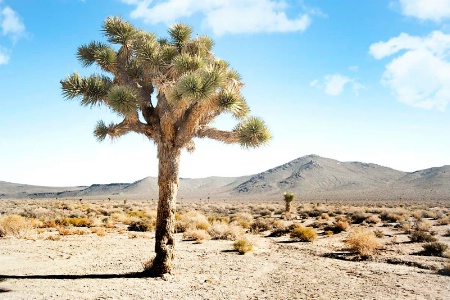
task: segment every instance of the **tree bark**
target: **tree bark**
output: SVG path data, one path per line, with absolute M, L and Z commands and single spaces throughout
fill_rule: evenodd
M 291 211 L 291 201 L 285 201 L 285 212 L 288 213 Z
M 159 198 L 157 212 L 157 219 L 155 239 L 155 248 L 156 256 L 153 262 L 151 273 L 156 276 L 162 276 L 163 274 L 172 273 L 172 261 L 174 257 L 174 248 L 175 244 L 174 235 L 176 200 L 179 184 L 179 166 L 181 149 L 173 147 L 168 143 L 161 143 L 158 147 L 159 169 L 158 181 L 159 191 Z

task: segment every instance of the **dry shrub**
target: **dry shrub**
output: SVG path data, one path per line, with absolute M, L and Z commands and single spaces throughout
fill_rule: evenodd
M 152 258 L 153 259 L 149 259 L 143 262 L 142 263 L 143 270 L 144 274 L 146 272 L 150 272 L 152 271 L 153 263 L 154 259 Z
M 339 220 L 330 225 L 324 227 L 324 231 L 331 231 L 335 234 L 339 233 L 343 231 L 347 231 L 348 230 L 350 226 L 348 222 L 347 221 Z
M 273 229 L 273 223 L 272 219 L 270 219 L 259 217 L 261 218 L 257 218 L 250 226 L 250 229 L 252 233 L 258 233 Z
M 371 224 L 376 224 L 381 222 L 381 220 L 378 216 L 374 215 L 370 215 L 372 216 L 367 217 L 365 220 L 366 223 Z
M 241 254 L 244 254 L 249 252 L 253 250 L 254 245 L 253 244 L 250 240 L 246 238 L 242 238 L 234 242 L 233 246 L 234 250 L 238 251 L 240 255 Z
M 405 220 L 406 216 L 403 212 L 398 211 L 396 212 L 391 212 L 385 211 L 381 213 L 381 218 L 383 221 L 392 222 L 401 222 Z
M 208 232 L 212 239 L 217 240 L 235 240 L 244 235 L 244 230 L 242 227 L 232 224 L 225 223 L 221 222 L 213 222 Z
M 326 221 L 330 220 L 330 217 L 328 213 L 322 213 L 318 218 L 318 220 L 328 220 Z
M 64 218 L 56 220 L 56 223 L 60 225 L 66 226 L 83 227 L 89 227 L 91 222 L 90 221 L 90 220 L 86 218 L 72 217 L 70 218 Z
M 210 226 L 210 224 L 207 217 L 201 213 L 197 211 L 188 211 L 190 212 L 176 214 L 175 223 L 175 231 L 178 232 L 183 232 L 189 229 L 195 229 L 208 230 Z
M 351 222 L 354 224 L 359 224 L 363 222 L 367 219 L 367 214 L 362 211 L 356 211 L 351 214 Z
M 212 238 L 211 237 L 207 231 L 202 229 L 187 229 L 183 234 L 183 238 L 185 239 L 194 240 L 197 242 L 201 243 L 206 240 L 210 240 Z
M 365 231 L 357 227 L 352 233 L 350 233 L 345 242 L 349 247 L 350 251 L 354 252 L 363 257 L 367 257 L 372 255 L 376 253 L 378 249 L 380 249 L 382 245 L 381 241 L 377 238 L 373 232 L 369 231 Z
M 230 218 L 226 216 L 225 217 L 223 216 L 208 216 L 208 222 L 211 224 L 215 222 L 229 223 L 230 222 Z
M 144 219 L 136 219 L 132 221 L 131 222 L 129 226 L 127 227 L 128 231 L 133 231 L 142 232 L 153 231 L 155 227 L 155 223 L 151 220 L 146 218 Z
M 298 227 L 293 228 L 290 234 L 291 239 L 303 242 L 311 242 L 317 239 L 317 235 L 316 231 L 312 228 L 308 227 L 298 226 Z
M 245 213 L 239 213 L 235 215 L 231 218 L 231 222 L 244 228 L 249 228 L 250 226 L 253 222 L 253 217 L 251 214 L 247 213 L 243 212 Z
M 105 236 L 106 234 L 105 229 L 103 228 L 91 228 L 91 232 L 97 234 L 97 236 Z
M 9 235 L 13 236 L 17 238 L 22 238 L 28 235 L 30 231 L 33 227 L 33 225 L 31 221 L 19 215 L 8 215 L 0 218 L 0 237 Z
M 437 219 L 436 223 L 441 226 L 448 225 L 450 224 L 450 217 L 442 217 L 438 219 Z
M 283 229 L 287 227 L 288 226 L 288 222 L 287 222 L 283 220 L 277 220 L 273 221 L 272 225 L 274 229 Z
M 110 216 L 117 222 L 124 223 L 122 224 L 129 225 L 131 222 L 131 217 L 126 214 L 122 213 L 115 213 Z
M 430 230 L 433 225 L 432 222 L 431 222 L 427 220 L 423 220 L 415 223 L 415 229 L 419 231 L 426 231 Z
M 385 235 L 383 231 L 379 229 L 375 229 L 377 230 L 374 230 L 374 233 L 377 238 L 383 238 Z
M 61 240 L 61 239 L 60 235 L 49 235 L 46 239 L 46 240 L 57 241 Z
M 430 234 L 426 232 L 422 231 L 413 231 L 409 236 L 411 242 L 434 242 L 438 240 Z
M 438 242 L 429 242 L 431 243 L 427 243 L 422 246 L 424 250 L 423 249 L 423 254 L 427 255 L 436 256 L 444 256 L 444 254 L 448 249 L 449 248 L 447 244 L 442 243 Z
M 444 265 L 444 266 L 440 271 L 441 274 L 445 275 L 450 276 L 450 258 Z

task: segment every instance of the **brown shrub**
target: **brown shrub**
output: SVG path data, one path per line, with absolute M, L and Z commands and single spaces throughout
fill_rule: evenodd
M 4 236 L 11 235 L 17 238 L 22 238 L 29 234 L 31 229 L 32 229 L 33 225 L 31 221 L 19 215 L 8 215 L 0 218 L 0 236 Z
M 317 239 L 317 235 L 316 231 L 313 228 L 300 226 L 296 227 L 291 231 L 290 236 L 291 239 L 300 241 L 305 242 L 311 242 Z
M 210 240 L 212 238 L 211 237 L 206 230 L 200 229 L 187 229 L 183 234 L 183 238 L 185 239 L 194 240 L 197 242 L 201 243 L 206 240 Z
M 350 251 L 354 252 L 363 257 L 367 257 L 376 254 L 377 250 L 381 248 L 382 244 L 372 231 L 365 231 L 357 228 L 351 233 L 350 233 L 345 242 L 348 246 Z
M 244 229 L 241 227 L 236 225 L 220 222 L 213 222 L 213 223 L 208 231 L 208 232 L 212 239 L 217 240 L 235 240 L 244 235 Z
M 370 215 L 372 216 L 367 217 L 365 220 L 366 223 L 371 224 L 376 224 L 381 222 L 381 220 L 378 216 L 374 215 Z
M 244 254 L 249 252 L 253 250 L 254 246 L 252 242 L 245 238 L 242 238 L 242 239 L 235 241 L 233 245 L 234 250 L 238 251 L 239 253 L 240 254 Z
M 346 221 L 337 221 L 330 225 L 326 226 L 324 229 L 324 231 L 331 231 L 335 234 L 339 233 L 343 231 L 347 231 L 348 230 L 350 226 L 348 222 Z

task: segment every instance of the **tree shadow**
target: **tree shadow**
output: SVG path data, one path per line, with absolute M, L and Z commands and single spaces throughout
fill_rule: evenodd
M 0 282 L 8 279 L 60 279 L 64 280 L 69 279 L 69 280 L 78 279 L 105 279 L 128 278 L 155 278 L 159 276 L 150 272 L 132 272 L 134 273 L 114 274 L 83 274 L 79 275 L 71 274 L 60 274 L 38 275 L 6 275 L 0 274 Z

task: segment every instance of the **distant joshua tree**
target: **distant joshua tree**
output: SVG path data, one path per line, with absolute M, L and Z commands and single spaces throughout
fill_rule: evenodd
M 295 197 L 295 194 L 286 192 L 284 194 L 284 200 L 286 205 L 285 207 L 285 211 L 286 213 L 290 213 L 291 209 L 291 204 Z
M 108 136 L 114 139 L 133 131 L 143 135 L 156 144 L 159 162 L 158 184 L 159 188 L 159 197 L 157 214 L 155 258 L 151 267 L 148 271 L 150 275 L 160 276 L 172 272 L 172 261 L 174 254 L 174 221 L 176 197 L 179 186 L 179 166 L 181 151 L 185 149 L 190 152 L 195 150 L 194 138 L 211 138 L 228 144 L 237 143 L 245 148 L 256 147 L 266 144 L 270 140 L 271 136 L 264 122 L 256 117 L 248 117 L 249 108 L 241 93 L 242 83 L 239 74 L 231 68 L 227 62 L 214 56 L 212 52 L 213 42 L 208 36 L 191 36 L 192 30 L 188 25 L 176 24 L 168 29 L 169 38 L 157 38 L 155 34 L 137 29 L 127 22 L 117 17 L 109 17 L 104 22 L 102 31 L 109 43 L 116 44 L 117 48 L 102 42 L 92 42 L 78 48 L 77 57 L 84 67 L 96 64 L 101 68 L 102 73 L 84 77 L 74 73 L 61 81 L 63 96 L 68 99 L 80 98 L 80 105 L 88 106 L 106 105 L 110 110 L 124 119 L 119 123 L 106 125 L 103 121 L 99 121 L 93 133 L 100 142 Z M 217 129 L 209 125 L 221 113 L 230 113 L 240 122 L 233 130 L 229 131 Z

